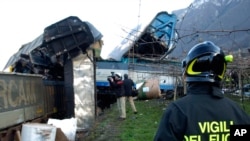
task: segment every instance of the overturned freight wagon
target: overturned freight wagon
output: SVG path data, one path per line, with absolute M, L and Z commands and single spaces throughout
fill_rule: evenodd
M 18 73 L 39 74 L 46 83 L 43 85 L 54 84 L 48 81 L 55 81 L 63 83 L 64 92 L 63 93 L 64 112 L 60 118 L 68 118 L 75 117 L 77 121 L 77 129 L 86 129 L 90 127 L 94 121 L 95 118 L 96 108 L 95 79 L 95 50 L 100 50 L 102 43 L 101 39 L 103 35 L 90 23 L 85 21 L 81 21 L 77 16 L 71 16 L 49 26 L 44 29 L 44 33 L 31 42 L 22 46 L 19 51 L 10 58 L 5 67 L 5 70 L 9 68 L 13 73 Z

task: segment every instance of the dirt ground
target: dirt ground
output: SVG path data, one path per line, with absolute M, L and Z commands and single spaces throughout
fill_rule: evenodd
M 122 123 L 122 121 L 119 121 L 116 117 L 115 119 L 111 112 L 112 108 L 110 109 L 106 109 L 103 114 L 99 115 L 97 118 L 95 123 L 92 128 L 88 131 L 87 132 L 78 134 L 78 136 L 77 141 L 120 141 L 120 137 L 119 136 L 120 132 L 120 128 L 119 128 Z
M 163 109 L 165 109 L 166 105 L 170 102 L 169 101 L 162 99 L 155 99 L 153 100 L 142 100 L 137 102 L 137 109 L 139 112 L 138 114 L 134 114 L 128 103 L 127 108 L 127 119 L 122 121 L 118 119 L 118 114 L 117 116 L 118 111 L 117 106 L 116 104 L 111 105 L 111 109 L 105 109 L 104 113 L 98 116 L 97 115 L 96 121 L 90 130 L 84 134 L 75 141 L 122 141 L 122 134 L 123 136 L 125 132 L 127 132 L 127 128 L 124 128 L 124 124 L 127 124 L 129 120 L 130 122 L 135 123 L 134 120 L 136 121 L 140 121 L 136 124 L 140 123 L 142 128 L 143 127 L 147 128 L 147 126 L 152 126 L 152 128 L 155 128 L 157 122 L 155 122 L 158 113 L 161 113 Z M 153 131 L 145 130 L 137 130 L 137 132 L 141 132 L 141 133 L 150 131 L 149 132 L 151 133 Z M 132 125 L 128 127 L 131 128 L 137 127 L 136 125 L 130 124 Z M 143 118 L 148 116 L 149 118 L 145 120 L 145 118 Z M 157 112 L 157 114 L 153 114 L 154 116 L 151 115 L 155 112 Z M 144 124 L 142 123 L 148 122 L 148 124 Z M 133 136 L 131 133 L 129 136 Z

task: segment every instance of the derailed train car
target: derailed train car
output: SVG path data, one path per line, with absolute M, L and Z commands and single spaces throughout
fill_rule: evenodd
M 86 129 L 92 125 L 94 121 L 96 113 L 96 107 L 105 105 L 108 106 L 115 102 L 115 98 L 111 99 L 106 97 L 112 95 L 109 85 L 104 81 L 112 72 L 107 72 L 100 77 L 99 73 L 102 67 L 95 59 L 95 50 L 101 49 L 102 43 L 102 35 L 91 23 L 82 21 L 77 17 L 71 16 L 53 24 L 45 28 L 44 33 L 31 42 L 22 46 L 19 51 L 10 58 L 6 65 L 5 69 L 9 68 L 12 72 L 9 77 L 14 80 L 17 74 L 21 73 L 30 75 L 20 75 L 25 81 L 34 75 L 39 75 L 37 79 L 41 84 L 36 86 L 40 91 L 31 96 L 37 95 L 42 96 L 37 104 L 44 105 L 37 109 L 35 105 L 33 109 L 33 115 L 18 122 L 14 120 L 8 124 L 4 124 L 1 130 L 3 134 L 10 134 L 9 127 L 17 128 L 15 126 L 27 121 L 34 119 L 52 114 L 58 118 L 66 118 L 75 117 L 77 120 L 77 125 L 78 129 Z M 148 26 L 134 39 L 124 41 L 116 48 L 125 48 L 122 52 L 118 52 L 114 49 L 114 53 L 120 55 L 118 58 L 138 58 L 143 60 L 154 61 L 164 59 L 175 47 L 175 42 L 176 34 L 174 29 L 176 21 L 175 15 L 171 15 L 166 12 L 159 12 Z M 22 97 L 28 97 L 22 93 L 28 93 L 30 89 L 27 88 L 27 92 L 25 91 L 21 93 L 19 103 L 24 103 L 24 108 L 28 100 Z M 121 69 L 126 73 L 129 68 L 126 68 L 118 62 L 118 64 L 112 68 L 113 71 Z M 1 96 L 5 99 L 10 92 L 1 91 Z M 111 54 L 110 58 L 119 61 Z M 12 109 L 5 109 L 5 112 L 12 111 Z M 33 87 L 28 85 L 28 82 L 26 87 Z M 3 84 L 2 88 L 7 88 Z M 9 102 L 13 104 L 13 99 Z M 1 82 L 8 81 L 3 79 Z M 4 105 L 3 101 L 0 105 Z
M 172 99 L 176 91 L 177 96 L 183 96 L 184 92 L 183 91 L 183 86 L 182 81 L 180 76 L 173 76 L 173 72 L 169 72 L 172 70 L 172 67 L 181 68 L 181 63 L 173 61 L 164 61 L 154 62 L 147 60 L 138 59 L 134 60 L 130 58 L 124 58 L 120 61 L 108 61 L 104 60 L 96 62 L 96 73 L 97 79 L 96 83 L 98 96 L 101 97 L 102 100 L 105 99 L 104 101 L 99 101 L 101 108 L 106 108 L 115 101 L 115 94 L 113 93 L 109 83 L 106 78 L 113 75 L 114 73 L 129 74 L 129 77 L 133 79 L 133 80 L 137 85 L 137 89 L 144 87 L 143 84 L 150 80 L 154 79 L 158 82 L 160 93 L 160 96 L 163 96 L 168 99 Z M 159 91 L 154 91 L 150 97 L 145 96 L 146 93 L 139 94 L 137 98 L 140 99 L 146 99 L 155 98 L 158 96 L 157 92 Z M 176 70 L 175 75 L 179 74 L 181 75 L 180 71 Z
M 109 84 L 107 80 L 107 76 L 111 75 L 111 72 L 117 73 L 118 72 L 122 74 L 126 73 L 130 73 L 132 77 L 140 73 L 150 72 L 151 73 L 162 73 L 168 70 L 160 70 L 156 67 L 148 67 L 152 64 L 159 64 L 159 62 L 162 62 L 161 66 L 168 63 L 164 63 L 170 53 L 175 49 L 177 42 L 178 36 L 175 29 L 177 18 L 175 14 L 170 14 L 165 11 L 157 13 L 150 23 L 142 25 L 138 25 L 133 29 L 128 34 L 121 42 L 120 44 L 116 46 L 108 56 L 110 59 L 110 61 L 104 60 L 97 61 L 96 78 L 97 92 L 102 99 L 112 99 L 110 100 L 100 101 L 102 108 L 110 107 L 108 105 L 114 102 L 114 96 L 110 95 L 110 89 Z M 160 89 L 166 93 L 173 93 L 174 89 L 174 86 L 166 87 L 165 83 Z M 132 78 L 136 83 L 137 77 Z M 144 64 L 148 64 L 147 67 L 141 67 L 146 65 Z
M 128 33 L 127 37 L 122 40 L 120 44 L 115 47 L 113 51 L 109 54 L 109 58 L 113 59 L 114 60 L 119 61 L 123 60 L 124 56 L 126 58 L 139 58 L 137 59 L 152 61 L 152 62 L 167 59 L 168 55 L 169 54 L 175 49 L 177 42 L 178 35 L 175 28 L 177 22 L 177 18 L 175 14 L 170 14 L 166 11 L 162 11 L 162 12 L 157 13 L 150 23 L 146 24 L 142 24 L 138 25 Z
M 20 124 L 28 121 L 32 121 L 38 119 L 45 120 L 50 117 L 62 119 L 74 117 L 77 121 L 77 130 L 87 130 L 93 123 L 95 119 L 96 110 L 95 77 L 95 50 L 100 50 L 102 45 L 102 35 L 90 22 L 82 21 L 77 17 L 71 16 L 49 26 L 44 29 L 44 33 L 31 42 L 28 43 L 22 46 L 17 53 L 12 56 L 7 63 L 5 69 L 10 68 L 12 73 L 3 73 L 1 78 L 0 93 L 2 100 L 0 102 L 1 108 L 1 112 L 4 112 L 5 116 L 3 116 L 4 120 L 1 119 L 0 123 L 1 127 L 0 132 L 1 133 L 0 140 L 3 139 L 12 140 L 11 135 L 15 130 L 20 128 Z M 8 116 L 13 115 L 13 119 L 8 120 Z M 12 89 L 7 84 L 13 84 Z M 12 105 L 12 108 L 7 104 Z M 12 98 L 17 96 L 17 98 Z

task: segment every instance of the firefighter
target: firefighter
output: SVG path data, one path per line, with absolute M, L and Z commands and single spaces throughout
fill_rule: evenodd
M 244 112 L 238 104 L 223 95 L 220 86 L 220 84 L 226 70 L 227 63 L 233 61 L 233 56 L 231 55 L 225 56 L 221 49 L 213 43 L 209 41 L 205 41 L 194 46 L 188 53 L 182 63 L 184 80 L 187 82 L 187 95 L 171 103 L 163 115 L 153 141 L 195 141 L 193 140 L 202 141 L 214 140 L 219 141 L 226 141 L 230 140 L 230 125 L 250 124 L 250 116 Z

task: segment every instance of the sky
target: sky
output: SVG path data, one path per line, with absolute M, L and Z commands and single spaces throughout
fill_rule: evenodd
M 94 27 L 102 33 L 104 44 L 102 48 L 102 56 L 104 57 L 117 45 L 118 45 L 130 30 L 140 23 L 149 23 L 157 13 L 163 11 L 170 13 L 174 10 L 185 8 L 189 6 L 194 0 L 0 0 L 0 15 L 1 19 L 0 26 L 0 71 L 2 70 L 11 56 L 18 51 L 18 50 L 22 45 L 32 41 L 37 37 L 43 33 L 44 28 L 54 23 L 71 16 L 77 16 L 83 21 L 87 21 L 94 25 Z

